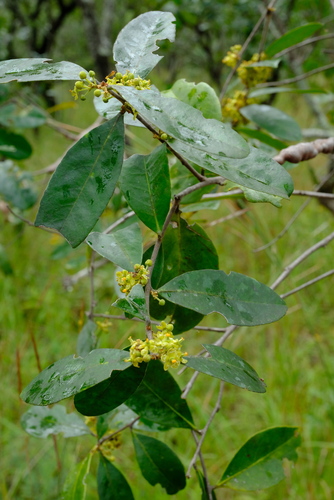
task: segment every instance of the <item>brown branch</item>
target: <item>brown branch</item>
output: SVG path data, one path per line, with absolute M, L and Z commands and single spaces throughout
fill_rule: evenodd
M 273 81 L 260 84 L 258 84 L 255 88 L 255 89 L 260 88 L 273 87 L 285 85 L 293 83 L 295 83 L 302 80 L 321 72 L 334 68 L 334 63 L 333 63 L 320 67 L 298 76 L 278 81 Z
M 334 137 L 331 137 L 327 139 L 318 139 L 314 141 L 307 143 L 300 143 L 289 147 L 285 149 L 281 150 L 281 152 L 273 158 L 277 162 L 282 164 L 286 161 L 293 163 L 297 163 L 311 159 L 315 157 L 320 153 L 329 154 L 334 153 Z
M 313 284 L 334 274 L 334 269 L 331 270 L 311 280 L 290 291 L 280 295 L 281 298 L 283 299 Z
M 291 51 L 298 49 L 307 45 L 313 43 L 323 40 L 332 38 L 334 37 L 334 33 L 330 33 L 330 34 L 321 35 L 316 37 L 311 38 L 303 41 L 285 49 L 275 54 L 275 58 L 277 58 L 281 57 L 285 55 Z

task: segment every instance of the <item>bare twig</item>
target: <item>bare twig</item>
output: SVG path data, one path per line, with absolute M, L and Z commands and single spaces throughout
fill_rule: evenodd
M 298 82 L 299 81 L 303 80 L 321 72 L 334 68 L 334 63 L 332 63 L 315 69 L 301 75 L 298 75 L 292 78 L 284 79 L 285 80 L 267 82 L 260 84 L 259 84 L 254 88 L 260 88 L 273 87 L 285 85 Z
M 211 227 L 213 226 L 227 221 L 238 217 L 242 215 L 243 215 L 249 211 L 249 208 L 245 208 L 245 209 L 238 210 L 228 215 L 210 222 L 206 224 L 207 227 Z
M 201 437 L 197 440 L 197 446 L 194 454 L 190 462 L 187 470 L 186 477 L 191 478 L 191 470 L 193 466 L 196 461 L 202 445 L 205 438 L 208 430 L 216 414 L 220 410 L 221 406 L 221 401 L 223 393 L 224 386 L 224 382 L 221 381 L 217 401 L 213 410 L 205 426 L 201 432 Z
M 293 195 L 305 196 L 317 198 L 321 198 L 334 199 L 334 194 L 330 193 L 322 192 L 311 191 L 303 190 L 294 190 L 293 193 Z
M 286 279 L 286 278 L 292 271 L 294 269 L 302 262 L 313 253 L 319 249 L 324 247 L 330 243 L 334 238 L 334 232 L 325 238 L 320 241 L 311 247 L 309 248 L 290 264 L 286 267 L 279 277 L 275 280 L 271 287 L 273 290 Z
M 108 228 L 103 231 L 103 234 L 107 234 L 111 232 L 117 227 L 130 218 L 135 215 L 135 211 L 131 211 L 127 213 L 115 222 L 111 224 Z
M 293 163 L 297 163 L 314 158 L 320 153 L 329 154 L 334 153 L 334 137 L 330 137 L 327 139 L 317 139 L 314 141 L 307 143 L 300 143 L 281 150 L 279 154 L 272 158 L 279 163 L 282 164 L 286 161 Z
M 201 464 L 205 483 L 208 497 L 208 500 L 213 500 L 212 493 L 212 488 L 210 484 L 207 472 L 206 466 L 203 455 L 201 449 L 200 449 L 198 453 L 198 455 L 200 459 Z M 198 439 L 194 430 L 192 433 L 196 446 L 198 443 Z M 195 465 L 194 463 L 194 467 L 195 469 Z
M 35 227 L 44 231 L 54 234 L 59 234 L 58 232 L 51 229 L 49 229 L 43 226 L 35 226 L 34 223 L 20 215 L 14 212 L 8 204 L 6 204 L 6 209 L 13 215 L 19 219 L 23 222 L 32 227 Z
M 283 299 L 293 294 L 298 292 L 303 289 L 311 285 L 334 274 L 334 269 L 331 270 L 307 282 L 284 294 L 279 295 Z
M 275 58 L 278 58 L 283 56 L 290 52 L 313 43 L 327 39 L 333 38 L 334 34 L 333 33 L 329 33 L 329 34 L 322 35 L 311 38 L 308 39 L 296 44 L 281 51 L 276 54 L 275 53 Z
M 109 440 L 113 437 L 118 434 L 124 430 L 128 428 L 132 428 L 135 423 L 140 419 L 140 416 L 137 416 L 136 418 L 129 423 L 125 425 L 119 429 L 107 435 L 100 438 L 97 444 L 97 447 L 99 447 L 105 442 Z

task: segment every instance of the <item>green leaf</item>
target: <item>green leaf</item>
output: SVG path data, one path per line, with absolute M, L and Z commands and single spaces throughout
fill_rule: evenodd
M 265 144 L 266 144 L 280 151 L 280 150 L 285 148 L 289 145 L 279 140 L 274 138 L 268 134 L 265 133 L 258 130 L 242 127 L 243 128 L 238 128 L 238 132 L 243 133 L 250 137 L 258 140 Z
M 275 427 L 260 432 L 256 434 L 245 443 L 233 458 L 227 467 L 218 485 L 219 486 L 227 486 L 233 489 L 251 491 L 268 488 L 278 483 L 285 478 L 282 462 L 284 458 L 295 461 L 297 458 L 297 454 L 295 450 L 300 444 L 300 437 L 296 434 L 299 428 L 293 427 Z
M 112 120 L 101 125 L 91 131 L 77 142 L 66 154 L 51 179 L 42 199 L 35 223 L 36 226 L 45 226 L 57 229 L 69 242 L 74 248 L 84 240 L 96 223 L 109 201 L 114 191 L 121 169 L 123 161 L 124 139 L 124 130 L 123 119 L 120 114 Z
M 115 85 L 114 88 L 125 99 L 145 118 L 155 126 L 169 135 L 173 138 L 178 139 L 184 143 L 189 145 L 195 152 L 202 151 L 215 154 L 220 157 L 243 158 L 249 154 L 249 148 L 245 140 L 228 126 L 217 120 L 204 118 L 200 111 L 187 104 L 173 98 L 166 98 L 162 94 L 155 90 L 140 90 L 130 87 Z
M 147 420 L 161 424 L 169 428 L 194 428 L 192 416 L 185 400 L 181 398 L 181 391 L 175 380 L 168 371 L 164 371 L 162 363 L 156 360 L 152 360 L 148 363 L 145 376 L 142 382 L 133 395 L 126 401 L 126 405 L 139 415 Z
M 93 454 L 90 452 L 80 463 L 76 465 L 75 470 L 70 472 L 66 479 L 63 490 L 61 500 L 85 500 L 86 496 L 86 478 L 88 474 L 90 469 L 91 461 Z
M 97 479 L 99 500 L 134 500 L 133 494 L 129 485 L 122 473 L 111 463 L 101 455 L 98 468 Z
M 13 159 L 20 160 L 28 158 L 32 153 L 32 148 L 28 141 L 21 135 L 10 132 L 0 128 L 0 155 Z
M 281 37 L 270 44 L 265 50 L 266 55 L 270 58 L 289 47 L 301 42 L 312 35 L 322 27 L 323 25 L 320 23 L 313 22 L 315 23 L 310 23 L 303 26 L 298 27 L 286 33 Z
M 171 192 L 166 146 L 163 144 L 155 149 L 150 155 L 133 155 L 124 162 L 120 179 L 120 187 L 129 205 L 143 223 L 155 232 L 160 233 L 162 228 L 170 207 Z
M 291 177 L 287 171 L 280 165 L 259 149 L 252 147 L 250 149 L 250 153 L 245 159 L 223 159 L 215 155 L 193 150 L 192 148 L 180 141 L 174 141 L 170 144 L 174 149 L 187 159 L 208 170 L 224 177 L 229 180 L 238 184 L 254 190 L 287 198 L 290 196 L 293 190 L 293 182 Z
M 240 113 L 249 120 L 252 121 L 277 137 L 284 140 L 291 141 L 298 141 L 302 139 L 302 134 L 299 125 L 293 118 L 281 111 L 271 106 L 260 104 L 251 104 L 240 109 Z
M 11 160 L 0 162 L 0 196 L 7 202 L 20 210 L 26 210 L 32 207 L 37 202 L 37 193 L 35 190 L 30 173 L 20 170 Z
M 35 128 L 40 126 L 44 124 L 46 120 L 46 114 L 38 108 L 34 106 L 29 106 L 23 109 L 21 109 L 13 103 L 8 103 L 10 104 L 5 105 L 0 108 L 0 124 L 6 127 L 15 128 Z
M 131 365 L 125 371 L 113 371 L 109 378 L 80 393 L 75 395 L 74 399 L 74 403 L 77 410 L 84 415 L 91 416 L 101 415 L 115 409 L 123 403 L 134 393 L 144 377 L 147 365 L 143 362 L 139 369 Z
M 153 486 L 159 484 L 165 489 L 167 494 L 172 495 L 185 488 L 186 484 L 186 479 L 183 465 L 177 455 L 164 443 L 154 438 L 141 434 L 133 432 L 132 435 L 137 460 L 144 478 Z
M 21 416 L 21 424 L 24 430 L 29 434 L 35 437 L 41 438 L 45 438 L 50 435 L 54 435 L 62 433 L 65 438 L 78 436 L 86 434 L 90 434 L 89 428 L 85 425 L 83 421 L 77 414 L 73 413 L 67 414 L 64 406 L 60 405 L 56 405 L 51 408 L 45 407 L 39 407 L 31 408 Z
M 94 101 L 93 99 L 94 106 L 98 114 L 107 120 L 110 120 L 117 116 L 120 112 L 122 107 L 122 103 L 116 99 L 109 99 L 107 103 L 103 102 L 103 94 L 99 97 L 94 96 Z M 145 126 L 130 113 L 125 113 L 124 118 L 124 124 L 132 126 L 143 127 Z
M 116 63 L 116 70 L 124 74 L 127 70 L 143 78 L 145 78 L 163 57 L 153 53 L 160 48 L 156 44 L 156 40 L 163 40 L 167 39 L 172 43 L 175 38 L 175 18 L 173 14 L 169 12 L 150 11 L 143 14 L 135 18 L 124 27 L 118 35 L 113 48 L 113 56 Z
M 174 95 L 179 100 L 201 111 L 205 118 L 212 118 L 221 121 L 222 117 L 221 109 L 221 105 L 214 89 L 204 82 L 196 84 L 193 82 L 188 82 L 184 79 L 180 79 L 175 82 L 171 88 L 168 95 Z
M 260 88 L 256 89 L 256 88 L 250 91 L 249 96 L 250 98 L 262 96 L 263 95 L 281 93 L 294 93 L 301 94 L 310 93 L 315 94 L 319 93 L 321 94 L 325 94 L 328 92 L 324 89 L 303 89 L 284 87 L 267 87 L 265 88 Z
M 88 354 L 85 358 L 69 356 L 54 363 L 44 370 L 25 388 L 21 394 L 21 398 L 26 402 L 35 405 L 45 405 L 52 404 L 78 393 L 110 377 L 112 370 L 125 370 L 130 365 L 123 361 L 130 355 L 126 351 L 115 349 L 96 349 Z
M 134 271 L 134 264 L 140 264 L 142 260 L 142 238 L 140 229 L 138 224 L 136 223 L 118 230 L 110 234 L 105 234 L 97 232 L 90 233 L 86 240 L 87 244 L 95 251 L 99 254 L 123 269 L 130 271 Z
M 252 326 L 274 322 L 281 318 L 286 312 L 287 308 L 284 301 L 270 288 L 252 278 L 233 272 L 227 275 L 222 271 L 210 270 L 200 270 L 186 273 L 175 278 L 161 287 L 157 290 L 160 295 L 170 301 L 205 315 L 215 312 L 223 315 L 230 324 Z
M 202 492 L 201 499 L 202 500 L 210 500 L 205 479 L 201 471 L 196 468 L 195 470 L 200 486 Z M 216 500 L 216 496 L 214 490 L 211 491 L 211 496 L 212 500 Z
M 208 236 L 200 226 L 196 224 L 190 225 L 177 214 L 169 226 L 163 238 L 161 250 L 163 258 L 163 262 L 162 273 L 160 268 L 154 268 L 152 279 L 153 288 L 157 288 L 169 281 L 173 278 L 188 271 L 199 269 L 218 269 L 219 265 L 217 252 L 213 244 Z M 202 320 L 203 316 L 183 307 L 175 306 L 167 301 L 165 306 L 159 306 L 156 300 L 150 300 L 150 311 L 152 316 L 158 319 L 164 319 L 167 315 L 171 315 L 174 323 L 174 334 L 178 334 L 192 328 Z
M 79 357 L 84 357 L 97 347 L 97 339 L 95 333 L 97 329 L 97 326 L 94 321 L 88 320 L 83 327 L 79 334 L 77 341 L 77 353 Z
M 121 309 L 126 313 L 139 318 L 145 320 L 147 316 L 147 313 L 144 290 L 142 285 L 139 284 L 134 286 L 128 296 L 119 299 L 115 302 L 112 305 Z
M 50 63 L 51 59 L 39 58 L 23 58 L 19 59 L 13 59 L 0 62 L 0 83 L 4 83 L 12 81 L 24 82 L 54 80 L 78 80 L 80 72 L 86 70 L 75 63 L 65 61 L 56 63 Z
M 265 385 L 263 381 L 259 378 L 255 370 L 245 361 L 234 353 L 222 347 L 207 344 L 203 344 L 203 346 L 209 353 L 212 357 L 200 357 L 190 356 L 186 357 L 187 361 L 187 366 L 200 372 L 220 379 L 237 386 L 253 392 L 262 393 L 266 392 Z

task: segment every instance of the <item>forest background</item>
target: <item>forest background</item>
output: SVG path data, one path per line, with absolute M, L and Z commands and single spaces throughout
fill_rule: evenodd
M 52 437 L 44 441 L 28 436 L 20 426 L 20 418 L 28 407 L 18 398 L 22 389 L 40 369 L 73 352 L 88 306 L 89 284 L 77 274 L 86 266 L 86 249 L 72 250 L 63 244 L 62 239 L 30 227 L 12 214 L 4 201 L 1 205 L 0 263 L 1 267 L 0 293 L 2 390 L 0 491 L 4 499 L 59 498 L 67 470 L 84 455 L 87 445 L 83 438 L 57 438 L 57 454 Z M 270 426 L 289 425 L 300 427 L 302 438 L 298 462 L 286 468 L 287 479 L 274 489 L 257 493 L 224 492 L 220 498 L 240 500 L 261 499 L 331 499 L 334 486 L 332 467 L 334 455 L 333 326 L 334 315 L 332 285 L 329 278 L 293 295 L 288 302 L 288 314 L 277 323 L 240 331 L 229 339 L 228 348 L 242 356 L 263 376 L 272 390 L 254 403 L 254 395 L 243 390 L 236 395 L 234 386 L 225 387 L 221 412 L 209 432 L 204 450 L 212 474 L 222 469 L 241 445 L 255 432 Z M 112 44 L 121 28 L 139 14 L 153 10 L 172 11 L 177 19 L 176 43 L 161 42 L 160 54 L 165 57 L 150 78 L 167 90 L 177 78 L 208 82 L 219 94 L 230 70 L 221 63 L 230 46 L 243 43 L 258 20 L 265 6 L 261 1 L 142 1 L 139 5 L 129 1 L 50 1 L 6 2 L 0 1 L 0 59 L 43 56 L 57 61 L 68 60 L 95 70 L 101 79 L 112 69 Z M 238 200 L 221 203 L 217 208 L 198 215 L 208 233 L 216 236 L 218 254 L 225 270 L 241 272 L 269 284 L 287 264 L 333 229 L 333 210 L 314 199 L 302 210 L 305 199 L 295 196 L 280 209 L 267 204 L 237 206 L 245 212 L 237 218 L 228 218 L 235 210 Z M 33 155 L 18 164 L 24 171 L 36 173 L 54 164 L 69 145 L 71 136 L 90 126 L 97 116 L 91 101 L 77 105 L 70 97 L 68 84 L 12 85 L 1 91 L 3 100 L 13 99 L 48 110 L 48 120 L 42 127 L 23 130 L 32 147 Z M 333 69 L 300 83 L 327 90 L 326 94 L 282 95 L 275 97 L 275 106 L 295 118 L 302 128 L 305 140 L 331 136 L 334 122 Z M 267 37 L 274 39 L 290 29 L 315 21 L 323 24 L 325 33 L 333 33 L 334 11 L 330 1 L 278 1 Z M 330 39 L 292 53 L 277 78 L 290 77 L 333 62 L 334 53 Z M 333 266 L 332 247 L 328 246 L 312 256 L 293 273 L 280 289 L 282 294 L 329 269 Z M 294 167 L 290 171 L 299 189 L 311 189 L 328 173 L 330 157 L 322 156 Z M 192 403 L 200 419 L 205 420 L 212 410 L 212 396 L 218 381 L 204 378 L 193 390 Z M 115 295 L 109 272 L 101 268 L 98 275 L 98 299 L 101 310 L 109 311 Z M 111 326 L 103 326 L 102 343 L 108 347 L 111 338 L 120 345 L 137 327 L 114 321 Z M 151 147 L 141 133 L 131 128 L 126 139 L 145 155 Z M 125 446 L 117 459 L 136 483 L 132 451 Z M 189 461 L 189 453 L 178 433 L 173 431 L 168 435 L 183 462 Z M 193 477 L 186 491 L 178 493 L 177 498 L 199 498 L 199 489 Z M 214 341 L 217 334 L 197 329 L 195 343 Z M 282 237 L 260 252 L 253 251 L 275 239 L 300 210 L 300 215 Z M 159 499 L 159 492 L 142 480 L 138 487 L 143 494 Z M 200 325 L 222 327 L 221 317 L 208 317 Z M 260 39 L 255 37 L 248 49 L 250 55 L 258 50 Z M 34 175 L 42 189 L 49 176 Z M 35 206 L 23 216 L 33 221 Z M 88 498 L 94 499 L 94 485 L 89 485 Z M 221 226 L 215 222 L 228 217 Z

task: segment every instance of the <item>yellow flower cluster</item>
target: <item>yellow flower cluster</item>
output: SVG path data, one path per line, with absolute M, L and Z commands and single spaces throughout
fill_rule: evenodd
M 145 263 L 146 267 L 144 265 L 136 264 L 134 266 L 134 272 L 130 272 L 126 270 L 116 272 L 116 279 L 119 286 L 122 292 L 128 295 L 133 287 L 137 284 L 144 286 L 147 284 L 148 280 L 149 272 L 148 268 L 151 264 L 152 266 L 152 262 L 149 258 Z
M 265 82 L 271 78 L 273 71 L 271 67 L 260 66 L 256 67 L 248 67 L 253 64 L 267 59 L 267 55 L 263 52 L 260 54 L 253 54 L 252 58 L 248 61 L 243 61 L 240 65 L 237 71 L 238 76 L 245 86 L 248 88 L 256 86 L 257 84 Z
M 129 339 L 131 343 L 130 352 L 130 358 L 125 360 L 131 362 L 135 367 L 139 367 L 139 363 L 144 362 L 148 362 L 152 359 L 160 359 L 164 365 L 164 371 L 171 367 L 177 368 L 182 363 L 186 363 L 186 360 L 182 357 L 187 355 L 187 353 L 182 353 L 181 349 L 182 347 L 183 338 L 177 339 L 172 335 L 173 325 L 162 321 L 160 325 L 156 328 L 160 331 L 153 333 L 153 339 L 147 339 L 143 341 L 139 339 L 134 340 L 130 337 Z
M 223 99 L 222 104 L 222 113 L 224 117 L 231 119 L 234 126 L 247 123 L 247 119 L 241 115 L 239 111 L 242 107 L 253 104 L 257 101 L 247 97 L 247 92 L 245 91 L 238 90 L 234 92 L 233 97 Z
M 124 74 L 113 71 L 100 84 L 96 81 L 94 71 L 89 71 L 89 79 L 85 71 L 81 71 L 79 75 L 80 79 L 75 82 L 74 89 L 70 91 L 74 99 L 78 99 L 79 95 L 81 100 L 85 100 L 88 92 L 94 89 L 94 94 L 97 98 L 102 95 L 102 101 L 107 102 L 113 97 L 108 90 L 108 86 L 113 85 L 131 86 L 139 90 L 150 89 L 151 82 L 136 76 L 132 73 L 128 71 Z
M 105 458 L 111 462 L 115 460 L 115 458 L 112 452 L 121 446 L 121 442 L 120 433 L 116 433 L 118 434 L 115 434 L 109 439 L 103 442 L 99 447 L 99 449 Z M 112 433 L 112 431 L 108 429 L 107 434 Z
M 241 45 L 235 45 L 229 48 L 231 49 L 227 52 L 227 55 L 223 58 L 222 62 L 226 65 L 232 68 L 234 68 L 239 60 L 240 59 L 239 54 L 240 51 L 242 47 Z

